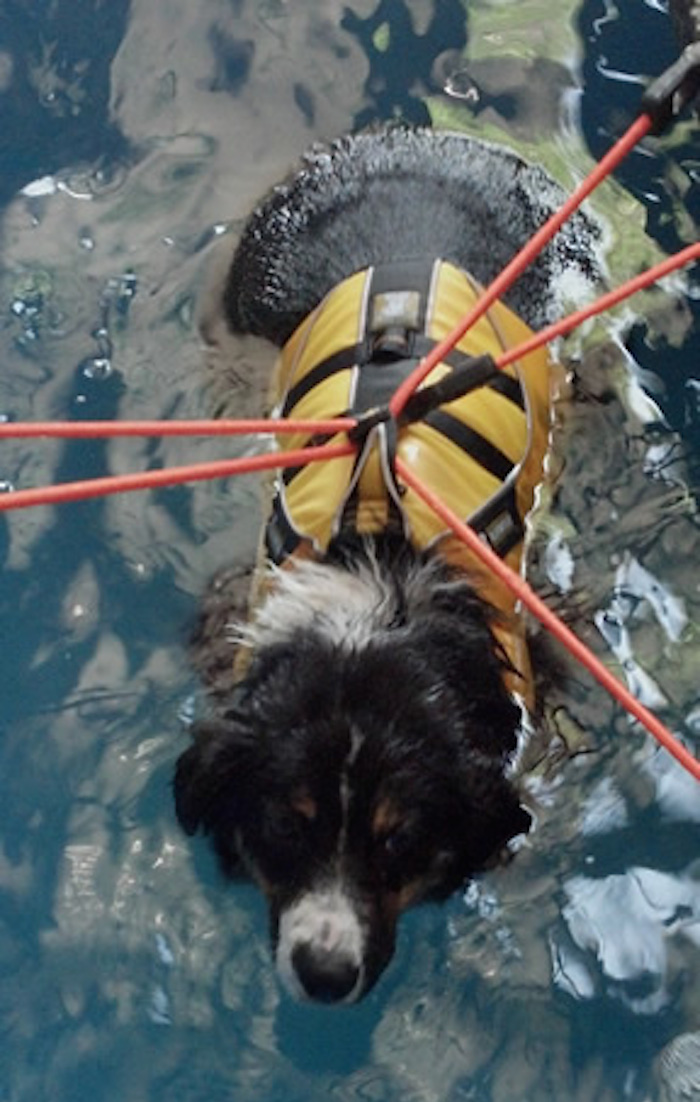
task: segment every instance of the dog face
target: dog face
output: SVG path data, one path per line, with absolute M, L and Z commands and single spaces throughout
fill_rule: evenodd
M 529 819 L 502 770 L 513 748 L 519 712 L 503 688 L 501 666 L 486 626 L 448 615 L 461 638 L 453 638 L 440 614 L 374 634 L 364 645 L 349 645 L 307 628 L 262 649 L 221 718 L 198 726 L 194 745 L 179 759 L 175 784 L 177 814 L 190 834 L 200 827 L 210 834 L 224 870 L 233 875 L 241 864 L 265 893 L 270 906 L 272 938 L 279 975 L 294 996 L 328 1002 L 354 1002 L 369 990 L 392 956 L 398 915 L 421 900 L 445 898 L 471 874 L 485 867 L 511 837 L 528 829 Z

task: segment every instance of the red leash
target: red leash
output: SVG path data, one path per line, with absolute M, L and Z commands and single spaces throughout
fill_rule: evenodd
M 332 435 L 355 428 L 356 422 L 354 418 L 346 417 L 319 421 L 279 419 L 229 419 L 106 421 L 46 422 L 0 422 L 0 439 L 31 438 L 41 437 L 82 439 L 136 437 L 158 437 L 219 436 L 239 435 L 316 433 Z
M 339 444 L 326 444 L 283 452 L 275 452 L 179 467 L 161 469 L 120 476 L 110 476 L 32 489 L 12 491 L 0 496 L 0 511 L 43 505 L 63 504 L 130 491 L 169 487 L 180 484 L 250 473 L 283 467 L 301 467 L 310 462 L 330 460 L 355 453 L 356 446 L 349 441 Z

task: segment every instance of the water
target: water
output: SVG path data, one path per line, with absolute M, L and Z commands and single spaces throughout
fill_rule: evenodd
M 546 758 L 533 773 L 539 829 L 516 861 L 449 902 L 406 916 L 395 962 L 377 990 L 358 1008 L 335 1012 L 294 1006 L 280 994 L 269 962 L 263 905 L 251 887 L 223 887 L 205 845 L 182 838 L 173 820 L 169 777 L 200 698 L 186 655 L 187 636 L 208 577 L 224 566 L 243 576 L 255 551 L 258 509 L 256 486 L 232 481 L 15 514 L 0 526 L 1 671 L 0 819 L 0 1099 L 15 1102 L 286 1100 L 643 1100 L 661 1091 L 655 1070 L 662 1047 L 700 1028 L 700 813 L 697 790 L 580 675 L 552 690 L 551 708 L 571 761 L 564 768 Z M 256 197 L 282 175 L 306 145 L 377 117 L 438 118 L 513 143 L 573 178 L 605 147 L 637 100 L 637 75 L 656 72 L 674 55 L 669 20 L 657 3 L 542 6 L 535 0 L 464 7 L 456 0 L 331 3 L 238 0 L 24 3 L 0 2 L 0 166 L 3 263 L 0 286 L 0 415 L 18 418 L 203 416 L 218 407 L 250 414 L 260 400 L 268 354 L 252 342 L 231 351 L 205 308 L 206 349 L 197 334 L 196 308 L 223 227 L 236 228 Z M 586 357 L 587 400 L 575 403 L 562 437 L 568 469 L 533 550 L 533 575 L 593 644 L 699 748 L 697 529 L 685 486 L 697 477 L 700 400 L 697 278 L 677 309 L 655 295 L 625 329 L 611 328 L 616 345 Z M 696 238 L 699 209 L 697 126 L 686 122 L 664 145 L 632 158 L 602 202 L 613 227 L 611 268 L 628 277 L 640 258 Z M 0 478 L 5 489 L 230 454 L 224 442 L 3 443 Z M 662 1059 L 670 1066 L 696 1044 L 676 1041 Z M 611 377 L 627 400 L 607 400 Z

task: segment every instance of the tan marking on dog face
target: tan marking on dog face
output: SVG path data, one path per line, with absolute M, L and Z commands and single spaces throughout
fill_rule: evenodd
M 400 887 L 399 891 L 391 892 L 384 896 L 384 905 L 385 911 L 394 922 L 405 911 L 420 902 L 424 897 L 429 884 L 420 877 Z
M 315 801 L 307 789 L 303 788 L 293 792 L 291 799 L 291 806 L 294 811 L 310 822 L 313 822 L 316 818 L 318 809 Z
M 387 836 L 400 825 L 402 819 L 401 810 L 388 798 L 381 801 L 377 806 L 374 813 L 372 824 L 372 831 L 375 838 L 380 839 Z

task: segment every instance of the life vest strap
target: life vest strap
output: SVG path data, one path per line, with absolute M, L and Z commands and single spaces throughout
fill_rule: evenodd
M 492 357 L 488 355 L 473 357 L 463 355 L 461 363 L 455 365 L 452 372 L 433 384 L 421 388 L 413 393 L 405 404 L 400 418 L 402 423 L 408 423 L 423 419 L 428 412 L 458 398 L 463 397 L 475 389 L 482 386 L 500 374 Z M 519 392 L 520 388 L 516 381 L 516 387 Z
M 360 342 L 342 349 L 322 360 L 316 365 L 300 380 L 291 387 L 287 393 L 280 411 L 280 417 L 289 417 L 298 403 L 310 392 L 335 374 L 353 367 L 363 367 L 370 364 L 382 368 L 402 361 L 406 366 L 405 370 L 409 370 L 432 351 L 438 342 L 422 334 L 412 332 L 407 335 L 406 356 L 393 354 L 378 363 L 373 360 L 371 342 L 367 337 Z M 442 361 L 456 370 L 463 366 L 467 358 L 460 351 L 453 351 Z M 498 373 L 502 378 L 511 380 L 515 387 L 504 387 L 502 393 L 519 391 L 517 381 L 508 376 Z M 521 404 L 521 399 L 513 393 L 513 400 Z
M 469 517 L 467 522 L 477 533 L 484 537 L 491 548 L 499 557 L 503 558 L 524 539 L 524 524 L 517 508 L 516 492 L 514 483 L 507 483 L 484 506 Z
M 281 565 L 301 544 L 302 538 L 287 516 L 282 497 L 275 493 L 271 506 L 271 511 L 265 529 L 265 549 L 267 560 L 276 565 Z
M 425 414 L 423 422 L 448 439 L 493 476 L 501 482 L 505 481 L 513 469 L 514 465 L 507 455 L 478 432 L 444 410 L 436 409 Z

